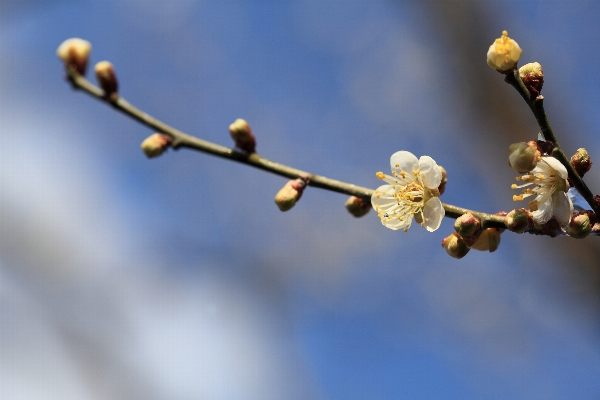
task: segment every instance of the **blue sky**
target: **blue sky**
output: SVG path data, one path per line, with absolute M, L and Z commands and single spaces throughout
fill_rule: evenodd
M 227 127 L 237 118 L 244 118 L 253 126 L 261 156 L 312 172 L 375 189 L 375 172 L 388 169 L 390 155 L 399 149 L 430 156 L 449 171 L 449 182 L 442 201 L 487 212 L 514 209 L 510 187 L 515 174 L 506 164 L 507 145 L 536 138 L 537 125 L 517 94 L 484 61 L 488 46 L 505 28 L 524 50 L 522 62 L 538 61 L 544 66 L 546 105 L 551 122 L 568 154 L 584 145 L 593 156 L 600 153 L 598 136 L 600 92 L 593 72 L 600 56 L 595 44 L 600 32 L 596 2 L 396 2 L 337 1 L 313 2 L 124 0 L 119 2 L 3 1 L 0 7 L 0 297 L 0 391 L 2 399 L 207 398 L 213 399 L 596 398 L 600 392 L 595 372 L 600 368 L 598 238 L 576 240 L 504 233 L 500 247 L 494 254 L 473 251 L 460 261 L 448 257 L 438 243 L 454 229 L 448 218 L 434 234 L 414 225 L 408 233 L 386 230 L 373 213 L 356 220 L 344 210 L 344 196 L 308 187 L 295 209 L 281 214 L 272 201 L 285 179 L 184 149 L 148 161 L 138 145 L 153 132 L 82 93 L 71 91 L 54 51 L 69 36 L 92 42 L 91 64 L 106 59 L 114 64 L 124 99 L 183 131 L 223 145 L 231 145 Z M 600 191 L 598 172 L 593 168 L 586 179 L 595 192 Z

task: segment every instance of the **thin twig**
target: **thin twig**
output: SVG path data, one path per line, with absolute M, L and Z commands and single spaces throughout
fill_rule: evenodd
M 515 88 L 525 101 L 531 110 L 540 128 L 545 140 L 551 141 L 554 145 L 554 149 L 551 154 L 562 163 L 567 170 L 570 180 L 578 191 L 584 198 L 596 214 L 600 216 L 600 205 L 594 201 L 594 196 L 583 180 L 575 170 L 567 157 L 563 151 L 553 131 L 546 115 L 543 103 L 544 97 L 540 95 L 536 98 L 532 100 L 530 96 L 530 92 L 524 84 L 519 74 L 518 69 L 514 69 L 513 73 L 506 76 L 505 81 Z

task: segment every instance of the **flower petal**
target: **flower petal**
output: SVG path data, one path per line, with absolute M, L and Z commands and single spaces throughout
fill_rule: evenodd
M 534 211 L 532 214 L 534 221 L 539 224 L 543 224 L 547 222 L 551 219 L 552 215 L 552 201 L 547 201 L 538 205 L 538 210 Z
M 408 216 L 400 220 L 397 218 L 393 218 L 389 220 L 383 219 L 382 220 L 382 224 L 388 228 L 394 230 L 398 230 L 406 227 L 411 225 L 412 220 L 412 216 Z
M 559 161 L 555 158 L 550 156 L 545 156 L 541 159 L 549 166 L 556 171 L 561 178 L 566 179 L 567 179 L 568 175 L 567 171 L 564 165 Z
M 427 156 L 422 156 L 419 160 L 419 170 L 425 186 L 430 189 L 434 189 L 438 188 L 441 182 L 442 178 L 442 174 L 436 162 L 431 157 Z
M 445 214 L 445 211 L 441 202 L 439 198 L 435 197 L 427 201 L 423 209 L 424 225 L 429 232 L 432 232 L 438 229 Z
M 376 211 L 380 208 L 384 210 L 398 203 L 394 195 L 396 192 L 391 185 L 384 185 L 377 188 L 373 194 L 371 198 L 371 202 L 373 207 Z
M 556 219 L 561 227 L 565 228 L 570 222 L 573 211 L 573 205 L 566 193 L 562 192 L 555 192 L 552 197 L 553 209 L 553 214 Z
M 412 171 L 418 169 L 419 165 L 417 157 L 411 153 L 407 151 L 398 151 L 391 156 L 390 160 L 391 168 L 392 172 L 396 172 L 396 176 L 400 177 L 401 172 L 404 171 L 410 179 L 409 181 L 412 181 Z

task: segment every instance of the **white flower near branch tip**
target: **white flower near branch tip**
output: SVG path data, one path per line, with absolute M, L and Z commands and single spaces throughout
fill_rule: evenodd
M 383 225 L 394 230 L 403 229 L 407 231 L 410 227 L 414 218 L 430 232 L 437 230 L 445 214 L 443 206 L 438 197 L 439 193 L 438 188 L 442 179 L 442 174 L 436 162 L 430 156 L 423 156 L 419 159 L 408 151 L 400 151 L 393 154 L 390 159 L 392 175 L 387 175 L 382 172 L 376 174 L 379 179 L 389 184 L 378 187 L 372 196 L 371 202 Z
M 490 46 L 487 55 L 487 64 L 491 67 L 500 71 L 505 71 L 512 70 L 516 65 L 522 54 L 522 50 L 519 46 L 516 41 L 508 37 L 507 31 L 503 31 L 500 38 L 495 39 L 494 43 Z
M 517 195 L 513 196 L 513 201 L 522 200 L 527 197 L 535 195 L 535 199 L 529 202 L 529 208 L 536 223 L 543 224 L 547 222 L 554 216 L 561 227 L 565 228 L 569 224 L 573 210 L 573 205 L 567 193 L 568 187 L 569 186 L 567 181 L 568 175 L 566 168 L 555 158 L 550 156 L 543 156 L 534 169 L 527 174 L 516 178 L 519 181 L 526 182 L 521 185 L 513 184 L 512 189 L 524 188 L 521 195 Z

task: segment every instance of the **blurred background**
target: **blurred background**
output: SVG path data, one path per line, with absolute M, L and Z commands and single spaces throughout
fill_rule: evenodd
M 237 118 L 245 118 L 253 128 L 261 156 L 312 172 L 375 189 L 379 184 L 374 172 L 388 170 L 390 154 L 401 149 L 432 157 L 450 173 L 443 202 L 492 213 L 524 205 L 512 202 L 514 173 L 507 165 L 508 145 L 537 138 L 537 124 L 519 95 L 484 61 L 488 47 L 505 28 L 524 50 L 520 63 L 539 61 L 545 70 L 545 108 L 567 154 L 585 146 L 599 164 L 600 80 L 593 72 L 600 61 L 600 3 L 593 1 L 285 1 L 28 1 L 0 1 L 0 398 L 8 399 L 397 399 L 401 398 L 492 399 L 591 399 L 600 397 L 600 242 L 596 236 L 580 240 L 503 233 L 499 249 L 492 254 L 472 251 L 461 261 L 448 257 L 439 242 L 453 230 L 450 218 L 433 234 L 414 224 L 408 233 L 386 230 L 373 212 L 357 220 L 344 209 L 345 196 L 309 187 L 294 209 L 282 214 L 272 201 L 286 179 L 185 149 L 148 161 L 138 146 L 152 131 L 69 86 L 54 51 L 63 40 L 76 36 L 92 42 L 88 78 L 95 62 L 109 59 L 115 66 L 122 96 L 136 106 L 187 133 L 231 147 L 227 126 Z M 599 168 L 593 168 L 585 178 L 594 193 L 600 192 Z

